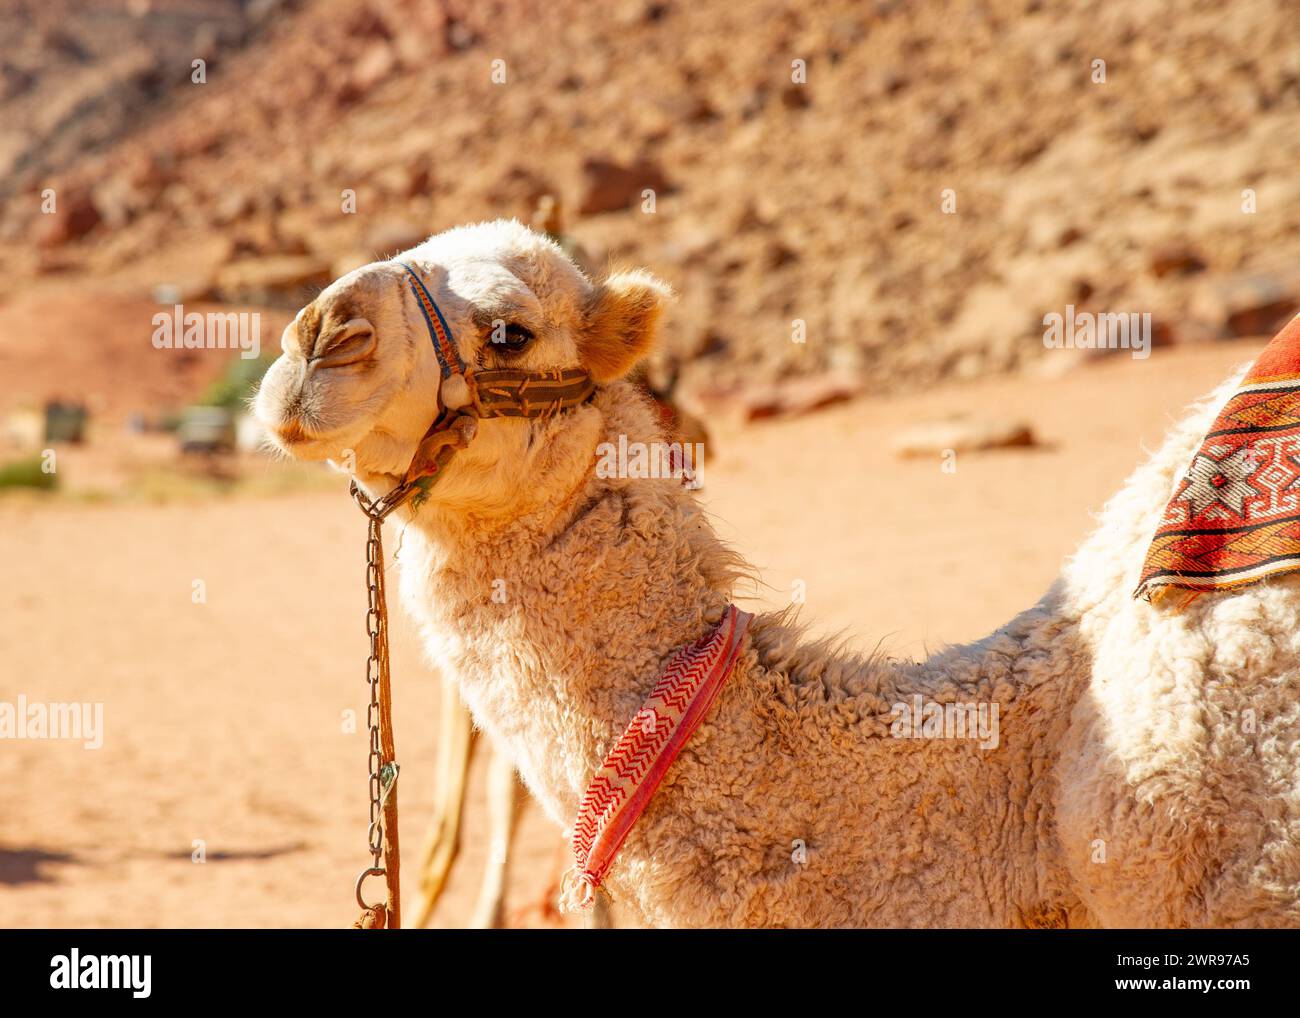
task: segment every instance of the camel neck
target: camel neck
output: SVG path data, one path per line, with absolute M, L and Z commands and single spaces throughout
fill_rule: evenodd
M 729 599 L 738 560 L 719 543 L 690 492 L 672 478 L 598 477 L 591 467 L 582 486 L 570 498 L 495 528 L 446 527 L 436 512 L 418 514 L 403 543 L 400 557 L 403 603 L 420 624 L 440 668 L 458 684 L 478 723 L 517 754 L 521 773 L 558 822 L 569 823 L 588 776 L 655 684 L 663 661 L 716 624 Z M 639 402 L 607 407 L 601 441 L 620 434 L 655 436 L 656 428 L 648 408 Z

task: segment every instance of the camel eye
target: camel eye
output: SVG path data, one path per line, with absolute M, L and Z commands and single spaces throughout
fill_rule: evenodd
M 518 323 L 508 323 L 502 320 L 498 320 L 493 323 L 490 335 L 490 341 L 495 348 L 511 352 L 518 352 L 525 348 L 534 337 L 533 331 Z

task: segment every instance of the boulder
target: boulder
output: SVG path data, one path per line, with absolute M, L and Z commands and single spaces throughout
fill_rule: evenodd
M 949 451 L 964 452 L 1035 446 L 1038 442 L 1030 425 L 1019 421 L 1001 421 L 956 418 L 919 424 L 895 435 L 890 444 L 891 450 L 898 456 L 904 458 L 938 457 Z
M 742 415 L 745 420 L 752 421 L 782 416 L 791 416 L 807 413 L 852 399 L 863 391 L 862 383 L 856 378 L 840 372 L 826 372 L 817 374 L 782 379 L 770 385 L 751 389 L 742 393 L 740 400 Z
M 1202 320 L 1222 337 L 1271 336 L 1300 309 L 1300 273 L 1289 271 L 1253 271 L 1213 277 L 1195 290 L 1189 302 L 1192 315 Z
M 382 39 L 371 43 L 365 48 L 353 66 L 350 77 L 351 84 L 359 95 L 364 95 L 388 78 L 396 71 L 399 63 L 398 55 L 392 45 Z
M 1151 271 L 1159 278 L 1171 275 L 1190 275 L 1204 270 L 1207 266 L 1198 252 L 1189 245 L 1182 243 L 1170 243 L 1159 247 L 1153 251 L 1150 261 Z
M 101 223 L 102 217 L 89 188 L 81 186 L 60 188 L 56 190 L 54 212 L 43 215 L 37 231 L 36 243 L 42 247 L 57 247 L 81 238 Z
M 634 206 L 642 200 L 642 191 L 649 189 L 661 194 L 670 189 L 670 183 L 660 168 L 649 160 L 640 160 L 626 165 L 602 158 L 588 158 L 584 163 L 582 193 L 578 210 L 582 216 L 622 210 Z

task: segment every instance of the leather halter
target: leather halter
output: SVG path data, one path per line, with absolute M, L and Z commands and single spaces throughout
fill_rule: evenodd
M 439 474 L 458 450 L 466 447 L 477 432 L 477 419 L 494 417 L 549 418 L 590 401 L 595 392 L 595 383 L 585 370 L 578 368 L 531 371 L 515 369 L 470 369 L 460 356 L 445 318 L 414 267 L 404 262 L 399 262 L 409 275 L 408 283 L 420 306 L 441 371 L 438 414 L 423 439 L 403 479 L 403 486 Z

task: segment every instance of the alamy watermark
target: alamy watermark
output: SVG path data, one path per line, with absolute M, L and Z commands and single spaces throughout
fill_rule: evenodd
M 82 954 L 78 948 L 72 948 L 68 954 L 56 954 L 50 960 L 51 972 L 49 982 L 51 989 L 91 989 L 130 990 L 133 997 L 139 999 L 148 998 L 151 993 L 151 955 L 112 955 Z
M 82 742 L 85 749 L 99 749 L 103 744 L 104 703 L 29 702 L 24 694 L 19 694 L 16 702 L 0 701 L 0 740 L 11 739 L 73 740 Z
M 260 356 L 260 312 L 185 312 L 183 305 L 175 304 L 171 312 L 156 312 L 151 319 L 154 329 L 151 340 L 154 349 L 238 349 L 242 359 L 254 359 Z
M 617 443 L 603 442 L 596 447 L 596 476 L 602 478 L 669 478 L 680 481 L 686 488 L 696 490 L 703 486 L 704 443 L 650 442 L 630 442 L 626 435 L 619 435 Z
M 1043 317 L 1045 347 L 1052 349 L 1089 349 L 1130 350 L 1134 359 L 1146 359 L 1150 355 L 1152 339 L 1151 313 L 1106 313 L 1076 312 L 1074 305 L 1067 305 L 1064 314 L 1050 312 Z
M 890 735 L 900 739 L 945 739 L 978 741 L 979 749 L 995 749 L 999 743 L 999 705 L 995 702 L 941 703 L 926 700 L 918 693 L 908 701 L 892 704 Z

